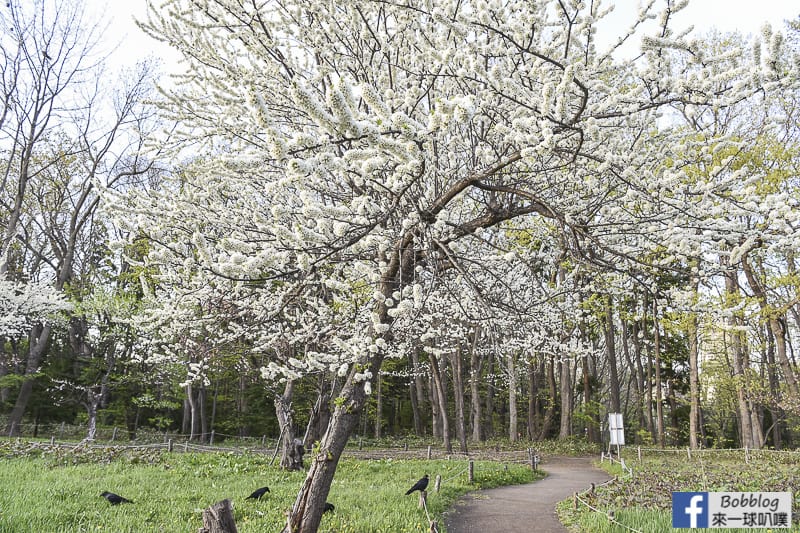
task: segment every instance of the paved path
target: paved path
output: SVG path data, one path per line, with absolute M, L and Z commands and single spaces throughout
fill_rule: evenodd
M 463 497 L 446 513 L 445 522 L 448 533 L 514 533 L 518 532 L 563 533 L 567 531 L 558 519 L 555 510 L 556 503 L 579 491 L 589 488 L 591 483 L 601 483 L 611 478 L 607 473 L 592 466 L 593 457 L 580 458 L 568 457 L 550 457 L 539 466 L 549 475 L 536 483 L 476 491 Z

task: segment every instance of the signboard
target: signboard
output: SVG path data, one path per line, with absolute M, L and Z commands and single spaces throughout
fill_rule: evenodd
M 621 413 L 609 413 L 609 420 L 610 442 L 611 445 L 621 446 L 625 444 L 624 437 L 623 418 Z

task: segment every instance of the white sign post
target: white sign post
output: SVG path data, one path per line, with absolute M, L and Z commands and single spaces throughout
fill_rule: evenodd
M 610 441 L 609 452 L 611 445 L 616 445 L 617 449 L 617 455 L 620 456 L 620 446 L 625 444 L 624 437 L 623 418 L 621 413 L 609 413 L 609 421 Z

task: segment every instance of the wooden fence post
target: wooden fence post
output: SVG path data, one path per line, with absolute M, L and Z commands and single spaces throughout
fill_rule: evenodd
M 427 448 L 427 459 L 430 460 L 431 458 L 431 448 L 430 444 Z
M 262 435 L 261 443 L 261 447 L 264 448 L 265 448 L 266 435 Z
M 474 483 L 474 461 L 470 459 L 468 467 L 468 481 L 470 484 Z
M 113 430 L 111 440 L 112 442 L 115 441 L 117 434 L 117 427 L 115 426 Z
M 438 523 L 434 520 L 435 521 L 431 521 L 430 526 L 429 532 L 432 533 L 438 533 Z
M 435 492 L 439 493 L 441 482 L 441 475 L 437 474 L 436 478 L 435 479 L 435 484 L 434 489 L 435 487 Z
M 168 443 L 168 451 L 171 452 L 173 451 L 173 443 L 172 439 L 169 439 L 167 445 Z
M 423 509 L 426 508 L 427 492 L 428 491 L 420 491 L 419 496 L 419 508 Z
M 210 434 L 210 440 L 209 444 L 213 446 L 214 442 L 215 431 L 213 429 Z
M 204 510 L 202 515 L 203 523 L 203 527 L 198 530 L 198 533 L 238 533 L 234 519 L 230 499 L 226 499 L 216 503 Z
M 641 462 L 641 447 L 639 446 L 637 446 L 637 450 L 638 462 L 642 463 Z

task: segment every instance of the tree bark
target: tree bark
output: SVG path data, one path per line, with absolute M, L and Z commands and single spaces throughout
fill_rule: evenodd
M 610 405 L 612 412 L 621 413 L 620 392 L 620 388 L 617 365 L 617 358 L 615 342 L 615 333 L 613 311 L 613 303 L 611 295 L 607 295 L 605 302 L 605 325 L 604 330 L 605 350 L 607 359 L 609 366 L 609 383 Z
M 663 412 L 663 387 L 661 378 L 660 325 L 657 304 L 657 300 L 654 298 L 653 305 L 654 346 L 653 346 L 655 373 L 656 397 L 656 419 L 657 441 L 660 447 L 665 447 L 665 434 Z
M 287 379 L 283 394 L 275 398 L 274 402 L 276 410 L 276 414 L 281 431 L 281 455 L 280 466 L 287 470 L 303 470 L 302 442 L 300 442 L 300 448 L 298 451 L 296 432 L 291 405 L 295 381 Z
M 5 434 L 12 436 L 16 436 L 20 435 L 20 429 L 25 411 L 32 395 L 35 375 L 39 371 L 39 367 L 49 341 L 51 330 L 51 325 L 38 325 L 33 328 L 29 337 L 30 341 L 30 347 L 26 365 L 24 378 L 20 386 L 16 401 L 12 410 L 8 417 Z
M 779 319 L 780 315 L 777 309 L 772 309 L 769 304 L 764 286 L 755 273 L 746 255 L 742 260 L 742 265 L 749 284 L 761 307 L 762 314 L 767 321 L 775 340 L 776 350 L 776 358 L 781 368 L 784 379 L 791 395 L 796 398 L 800 396 L 800 389 L 793 365 L 787 355 L 786 330 Z
M 730 318 L 731 331 L 729 335 L 733 359 L 733 377 L 736 390 L 737 406 L 737 412 L 739 423 L 741 447 L 753 448 L 753 435 L 752 418 L 750 412 L 750 406 L 747 396 L 747 377 L 746 372 L 749 366 L 749 359 L 745 352 L 744 340 L 740 330 L 744 320 L 738 311 L 732 314 Z M 725 285 L 727 298 L 731 305 L 737 305 L 739 300 L 738 269 L 728 266 L 726 257 L 720 257 L 720 264 L 728 267 L 725 272 Z
M 439 405 L 439 409 L 442 425 L 442 433 L 443 443 L 447 452 L 452 454 L 452 445 L 450 436 L 449 423 L 447 415 L 446 402 L 444 388 L 437 358 L 432 352 L 429 356 L 435 391 L 437 395 Z
M 570 359 L 563 358 L 559 362 L 559 366 L 561 383 L 560 387 L 561 401 L 561 410 L 559 435 L 559 439 L 564 439 L 572 435 L 573 396 L 573 391 L 572 384 Z
M 482 419 L 482 400 L 480 396 L 480 382 L 484 358 L 478 353 L 477 346 L 481 333 L 480 326 L 475 325 L 474 333 L 470 356 L 470 393 L 472 436 L 472 440 L 476 442 L 483 442 Z
M 237 529 L 233 515 L 232 506 L 230 499 L 226 499 L 212 505 L 202 512 L 203 527 L 198 530 L 198 533 L 237 533 Z
M 464 410 L 464 396 L 461 359 L 462 355 L 460 346 L 458 346 L 451 356 L 451 366 L 453 370 L 453 383 L 455 410 L 456 433 L 459 440 L 460 452 L 466 454 L 467 450 L 466 428 Z
M 513 349 L 508 356 L 508 372 L 509 380 L 508 384 L 509 392 L 509 438 L 512 443 L 518 441 L 518 424 L 517 401 L 517 383 L 518 379 L 517 370 L 515 362 L 516 355 Z

